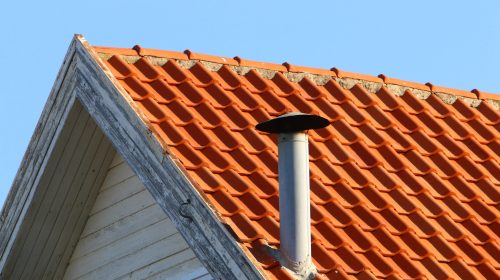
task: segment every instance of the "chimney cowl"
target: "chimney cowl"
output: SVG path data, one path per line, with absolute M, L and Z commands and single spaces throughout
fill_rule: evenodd
M 325 127 L 329 124 L 329 121 L 323 117 L 311 114 L 307 114 L 298 112 L 292 112 L 282 115 L 270 120 L 257 124 L 256 129 L 264 132 L 273 133 L 288 133 L 308 130 L 311 129 L 317 129 Z

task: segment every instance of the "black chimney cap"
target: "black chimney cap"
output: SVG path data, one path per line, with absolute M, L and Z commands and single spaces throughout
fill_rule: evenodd
M 313 129 L 323 128 L 329 125 L 329 121 L 321 116 L 310 114 L 306 114 L 298 112 L 292 112 L 277 117 L 268 121 L 262 122 L 256 125 L 256 129 L 264 132 L 273 133 L 286 133 L 302 131 L 306 130 Z

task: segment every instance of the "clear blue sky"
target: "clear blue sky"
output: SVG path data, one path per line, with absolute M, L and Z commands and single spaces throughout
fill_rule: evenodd
M 73 34 L 80 33 L 93 45 L 128 47 L 138 44 L 145 47 L 181 51 L 188 49 L 198 52 L 231 57 L 236 55 L 249 59 L 280 63 L 287 61 L 293 64 L 327 68 L 336 67 L 344 70 L 375 75 L 382 73 L 396 78 L 469 90 L 474 88 L 495 93 L 500 93 L 500 1 L 385 1 L 308 1 L 254 1 L 186 1 L 52 1 L 4 1 L 0 15 L 0 203 L 2 205 L 28 144 Z

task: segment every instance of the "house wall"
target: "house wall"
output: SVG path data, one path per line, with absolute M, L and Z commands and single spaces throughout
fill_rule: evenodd
M 123 159 L 117 154 L 110 166 L 85 226 L 67 268 L 64 279 L 211 279 L 211 277 L 167 216 L 155 202 L 138 178 Z

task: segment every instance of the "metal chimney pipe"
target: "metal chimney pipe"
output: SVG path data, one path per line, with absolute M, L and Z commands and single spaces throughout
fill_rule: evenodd
M 300 132 L 294 132 L 290 133 L 280 133 L 278 140 L 279 162 L 278 160 L 279 182 L 280 228 L 280 250 L 282 258 L 286 261 L 285 266 L 295 272 L 300 271 L 311 262 L 310 202 L 308 138 L 306 133 Z
M 312 266 L 311 257 L 310 199 L 309 160 L 308 141 L 307 130 L 312 129 L 323 128 L 329 124 L 328 120 L 319 116 L 307 114 L 292 112 L 258 124 L 256 128 L 261 131 L 278 134 L 278 145 L 279 199 L 280 223 L 280 263 L 300 276 L 308 272 Z

